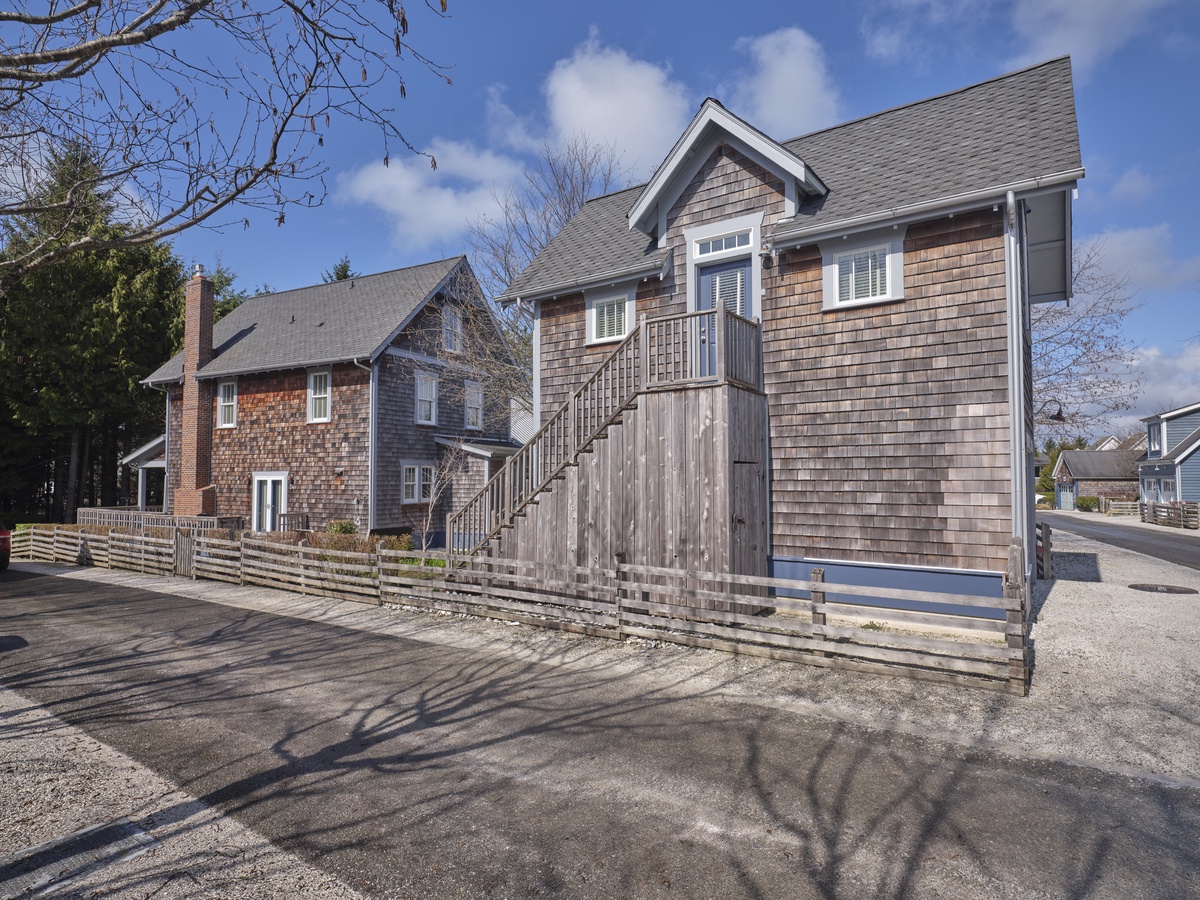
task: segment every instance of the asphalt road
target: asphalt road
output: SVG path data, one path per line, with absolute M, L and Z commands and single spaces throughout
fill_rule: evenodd
M 1194 569 L 1200 570 L 1200 535 L 1192 531 L 1182 531 L 1166 527 L 1159 527 L 1152 530 L 1098 515 L 1093 518 L 1084 519 L 1051 511 L 1037 511 L 1037 519 L 1047 521 L 1053 529 L 1060 529 L 1105 543 Z
M 1200 791 L 1058 763 L 1017 758 L 705 695 L 683 683 L 615 676 L 610 669 L 535 663 L 103 584 L 9 571 L 0 577 L 0 680 L 358 890 L 389 897 L 1055 897 L 1200 897 Z

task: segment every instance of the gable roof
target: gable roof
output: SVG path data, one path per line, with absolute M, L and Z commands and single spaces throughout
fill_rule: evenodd
M 717 142 L 732 139 L 756 162 L 784 178 L 789 199 L 794 205 L 799 195 L 824 195 L 828 189 L 805 162 L 788 148 L 778 143 L 727 110 L 716 100 L 708 98 L 639 195 L 628 215 L 629 227 L 651 235 L 657 227 L 657 210 L 670 207 L 693 173 L 692 169 L 706 160 Z
M 375 357 L 428 300 L 441 290 L 451 274 L 461 266 L 470 271 L 464 256 L 459 256 L 421 265 L 250 298 L 213 325 L 214 358 L 199 370 L 198 377 L 210 378 L 331 364 Z M 178 382 L 182 376 L 182 351 L 144 380 L 148 385 Z
M 798 197 L 797 215 L 778 221 L 766 236 L 779 246 L 813 242 L 822 234 L 843 232 L 1002 198 L 1007 192 L 1068 185 L 1083 176 L 1069 57 L 1061 57 L 962 89 L 892 109 L 784 142 L 778 148 L 819 176 L 826 194 Z M 546 298 L 617 279 L 660 274 L 670 254 L 632 227 L 626 216 L 642 209 L 639 199 L 647 188 L 646 184 L 588 202 L 498 299 L 505 300 Z
M 1200 402 L 1197 402 L 1165 412 L 1157 414 L 1141 419 L 1142 422 L 1151 423 L 1163 421 L 1200 410 Z
M 1137 480 L 1139 454 L 1133 451 L 1111 450 L 1064 450 L 1061 454 L 1055 470 L 1057 476 L 1060 464 L 1076 479 L 1117 480 Z
M 1197 428 L 1177 443 L 1170 453 L 1151 462 L 1160 463 L 1180 463 L 1192 455 L 1200 446 L 1200 428 Z

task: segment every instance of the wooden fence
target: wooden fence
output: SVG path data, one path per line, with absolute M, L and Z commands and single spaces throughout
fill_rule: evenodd
M 1139 515 L 1139 502 L 1135 500 L 1114 500 L 1106 498 L 1101 498 L 1104 512 L 1110 516 Z
M 1150 502 L 1141 502 L 1140 507 L 1140 520 L 1144 522 L 1171 527 L 1191 529 L 1200 529 L 1200 503 L 1192 502 L 1158 503 Z
M 185 564 L 192 578 L 261 585 L 312 595 L 378 604 L 389 603 L 473 615 L 616 639 L 632 637 L 816 665 L 1025 693 L 1028 683 L 1027 620 L 1029 597 L 1023 550 L 1013 543 L 1003 597 L 950 594 L 827 583 L 820 568 L 807 580 L 729 575 L 614 563 L 610 568 L 580 568 L 468 555 L 398 551 L 351 552 L 271 542 L 246 534 L 236 541 L 177 533 L 174 540 L 116 533 L 88 534 L 62 528 L 41 527 L 14 535 L 14 554 L 18 557 L 105 566 L 161 575 L 177 574 Z M 180 542 L 190 542 L 191 561 L 181 561 Z
M 111 528 L 121 528 L 144 534 L 151 528 L 181 529 L 193 532 L 223 528 L 237 531 L 242 528 L 243 521 L 241 517 L 195 516 L 180 516 L 164 515 L 159 512 L 120 508 L 81 508 L 76 511 L 76 520 L 78 525 Z

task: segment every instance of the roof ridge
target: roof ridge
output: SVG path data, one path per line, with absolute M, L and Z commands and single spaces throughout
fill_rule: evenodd
M 428 262 L 415 264 L 363 275 L 355 275 L 340 281 L 361 281 L 402 272 L 420 269 L 458 261 L 466 258 L 464 253 Z M 259 294 L 247 298 L 247 301 L 267 297 L 275 297 L 314 289 L 336 284 L 338 280 L 324 281 L 313 284 Z
M 863 122 L 899 111 L 909 109 L 957 95 L 994 83 L 1019 76 L 1034 70 L 1066 60 L 1069 65 L 1070 55 L 1066 54 L 992 77 L 969 85 L 917 100 L 901 104 L 793 137 L 777 142 L 785 145 L 826 133 L 851 125 Z

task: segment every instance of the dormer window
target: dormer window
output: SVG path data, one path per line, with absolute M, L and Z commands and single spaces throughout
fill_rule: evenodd
M 1157 423 L 1149 426 L 1148 435 L 1148 448 L 1150 453 L 1161 453 L 1161 426 Z

